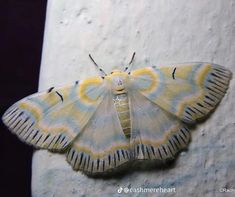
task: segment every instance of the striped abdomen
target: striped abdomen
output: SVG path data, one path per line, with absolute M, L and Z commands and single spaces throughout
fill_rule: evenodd
M 118 94 L 114 95 L 113 99 L 116 110 L 118 114 L 119 120 L 122 127 L 124 133 L 127 138 L 130 138 L 130 111 L 129 106 L 128 97 L 126 93 L 122 93 L 124 94 Z

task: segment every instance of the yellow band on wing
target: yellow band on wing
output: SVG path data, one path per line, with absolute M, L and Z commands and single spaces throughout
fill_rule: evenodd
M 33 117 L 37 120 L 40 120 L 43 114 L 42 108 L 38 107 L 33 103 L 26 101 L 21 101 L 20 103 L 19 101 L 19 105 L 18 107 L 23 110 L 25 110 L 31 113 Z
M 206 77 L 211 70 L 212 70 L 212 66 L 209 64 L 207 65 L 206 65 L 200 68 L 198 72 L 197 73 L 196 77 L 195 75 L 195 80 L 196 84 L 200 85 L 202 87 L 204 86 L 204 82 Z
M 107 147 L 106 149 L 101 151 L 96 150 L 95 151 L 92 147 L 84 145 L 79 145 L 78 143 L 74 144 L 76 143 L 73 144 L 74 148 L 75 148 L 81 152 L 83 152 L 89 155 L 94 158 L 101 158 L 109 155 L 110 154 L 111 154 L 117 150 L 121 150 L 119 149 L 125 150 L 129 150 L 129 144 L 123 143 L 114 142 L 116 143 L 112 145 Z
M 102 84 L 103 80 L 99 77 L 94 77 L 83 81 L 80 85 L 79 91 L 78 95 L 79 93 L 79 98 L 83 101 L 89 104 L 93 104 L 97 102 L 97 97 L 95 98 L 90 97 L 88 94 L 89 88 L 91 88 L 97 86 L 97 88 Z
M 152 82 L 146 87 L 142 88 L 141 89 L 140 91 L 144 93 L 150 93 L 156 90 L 158 85 L 157 80 L 158 77 L 156 73 L 151 70 L 149 69 L 151 68 L 142 68 L 144 69 L 139 69 L 135 71 L 132 72 L 132 76 L 134 77 L 138 77 L 141 78 L 141 76 L 145 76 L 146 79 L 146 76 L 150 78 L 149 79 L 148 82 Z

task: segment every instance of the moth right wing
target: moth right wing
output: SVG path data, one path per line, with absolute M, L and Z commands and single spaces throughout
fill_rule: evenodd
M 148 159 L 152 160 L 156 159 L 159 160 L 163 160 L 176 157 L 175 156 L 178 152 L 187 146 L 190 140 L 190 133 L 185 124 L 184 124 L 176 117 L 170 113 L 165 111 L 140 93 L 134 90 L 129 91 L 129 98 L 131 117 L 131 148 L 134 158 L 139 160 Z

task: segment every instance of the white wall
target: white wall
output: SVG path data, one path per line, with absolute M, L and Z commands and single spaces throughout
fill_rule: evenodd
M 136 57 L 133 68 L 155 65 L 197 61 L 214 62 L 222 65 L 235 72 L 235 0 L 157 0 L 131 0 L 127 1 L 115 0 L 97 0 L 93 1 L 81 0 L 48 0 L 45 36 L 40 77 L 40 89 L 42 90 L 52 86 L 61 85 L 98 74 L 87 55 L 91 53 L 96 61 L 108 72 L 117 67 L 122 68 L 129 60 L 133 52 L 136 51 Z M 192 133 L 192 141 L 187 152 L 181 153 L 173 167 L 165 170 L 161 169 L 153 171 L 127 173 L 125 176 L 106 180 L 89 178 L 79 172 L 74 172 L 65 160 L 65 155 L 54 154 L 41 150 L 35 152 L 33 160 L 32 192 L 34 196 L 75 196 L 92 194 L 98 196 L 102 194 L 118 196 L 117 189 L 121 187 L 175 187 L 178 196 L 220 196 L 219 190 L 224 187 L 231 188 L 235 186 L 235 118 L 234 98 L 235 83 L 232 79 L 228 92 L 215 112 L 207 121 L 197 126 Z M 174 192 L 166 194 L 162 193 L 157 196 L 175 196 Z

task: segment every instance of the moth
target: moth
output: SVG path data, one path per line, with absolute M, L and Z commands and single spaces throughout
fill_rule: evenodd
M 58 88 L 52 87 L 45 91 L 28 96 L 17 102 L 6 111 L 2 118 L 6 126 L 23 141 L 38 148 L 47 149 L 54 152 L 66 152 L 67 160 L 74 170 L 79 170 L 88 174 L 107 173 L 117 169 L 127 163 L 137 160 L 158 160 L 163 161 L 174 158 L 178 152 L 187 146 L 190 140 L 190 132 L 186 125 L 196 124 L 198 120 L 206 117 L 217 105 L 226 93 L 232 74 L 229 70 L 217 64 L 200 62 L 196 63 L 177 64 L 170 66 L 160 66 L 144 67 L 130 72 L 130 66 L 134 58 L 135 52 L 130 62 L 124 70 L 113 70 L 110 74 L 106 74 L 89 55 L 94 64 L 99 68 L 100 76 L 93 77 Z

